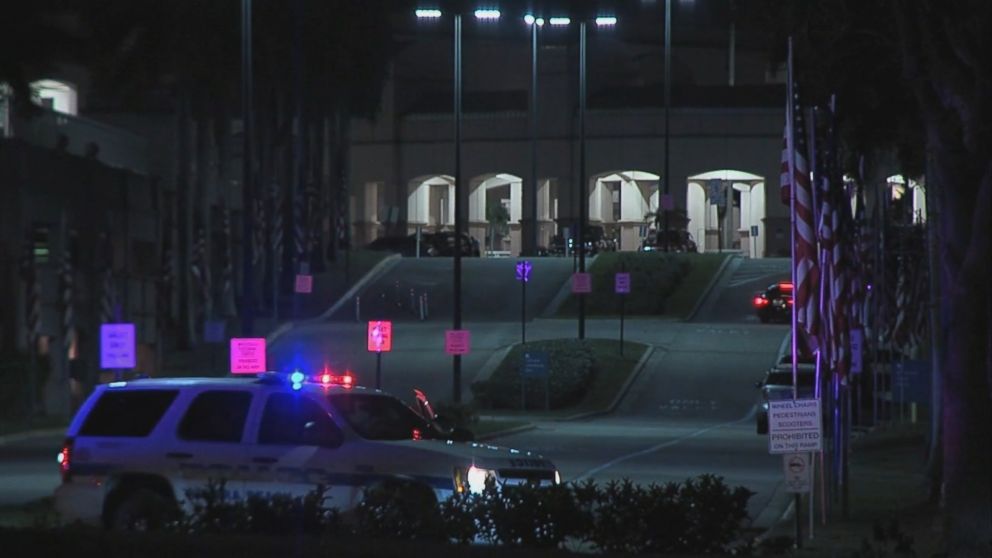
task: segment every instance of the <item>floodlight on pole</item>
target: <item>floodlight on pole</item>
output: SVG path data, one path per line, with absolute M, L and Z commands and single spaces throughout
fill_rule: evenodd
M 527 25 L 532 25 L 543 26 L 545 22 L 544 18 L 536 17 L 532 14 L 528 14 L 524 16 L 524 20 Z
M 596 25 L 601 27 L 606 26 L 615 26 L 617 23 L 617 18 L 612 16 L 608 16 L 604 17 L 597 17 L 595 20 Z
M 567 26 L 571 24 L 571 19 L 567 17 L 553 17 L 549 19 L 550 25 L 555 26 Z
M 417 18 L 424 19 L 436 19 L 441 18 L 442 14 L 441 10 L 437 9 L 417 9 L 415 12 Z
M 501 11 L 494 9 L 477 9 L 474 13 L 476 19 L 483 20 L 491 21 L 498 20 L 501 15 Z

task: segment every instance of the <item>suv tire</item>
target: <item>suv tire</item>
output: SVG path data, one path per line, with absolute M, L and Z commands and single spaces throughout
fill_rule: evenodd
M 108 527 L 113 530 L 124 531 L 150 531 L 160 529 L 177 517 L 177 511 L 175 503 L 169 498 L 154 490 L 147 488 L 137 488 L 123 493 L 109 511 L 108 518 Z

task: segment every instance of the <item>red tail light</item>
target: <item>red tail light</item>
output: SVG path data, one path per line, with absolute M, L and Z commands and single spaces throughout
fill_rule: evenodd
M 412 431 L 412 439 L 415 440 L 421 440 L 422 438 L 422 434 L 419 428 L 413 428 Z
M 71 479 L 71 462 L 73 451 L 74 442 L 73 438 L 66 438 L 64 442 L 61 450 L 57 456 L 57 461 L 59 464 L 60 471 L 63 482 L 69 482 Z
M 762 296 L 755 296 L 753 300 L 753 303 L 755 307 L 762 307 L 768 304 L 768 300 Z

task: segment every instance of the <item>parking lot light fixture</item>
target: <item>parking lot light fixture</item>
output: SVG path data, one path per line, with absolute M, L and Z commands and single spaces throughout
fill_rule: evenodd
M 417 9 L 415 12 L 417 18 L 422 19 L 439 19 L 442 15 L 441 10 L 437 9 Z
M 600 27 L 609 26 L 615 26 L 617 23 L 617 18 L 612 16 L 608 16 L 604 17 L 597 17 L 595 21 L 596 25 Z
M 553 17 L 549 19 L 550 25 L 555 26 L 568 26 L 571 22 L 570 18 L 566 17 Z
M 480 20 L 487 21 L 494 21 L 499 19 L 501 15 L 500 11 L 495 9 L 477 9 L 474 13 L 475 17 Z

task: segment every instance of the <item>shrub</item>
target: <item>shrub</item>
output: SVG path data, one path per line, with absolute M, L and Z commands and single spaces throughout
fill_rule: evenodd
M 584 340 L 555 340 L 528 343 L 525 348 L 529 351 L 544 351 L 549 354 L 548 403 L 552 409 L 564 408 L 579 402 L 585 394 L 595 375 L 596 365 L 594 354 L 590 344 Z M 545 396 L 544 381 L 521 378 L 519 369 L 523 348 L 518 346 L 510 353 L 502 366 L 486 381 L 474 382 L 471 386 L 474 398 L 482 405 L 493 408 L 520 408 L 522 383 L 528 406 L 543 405 Z
M 441 540 L 446 537 L 439 507 L 433 491 L 425 485 L 397 480 L 388 480 L 365 489 L 362 501 L 355 511 L 355 527 L 358 535 L 369 538 L 398 539 Z

